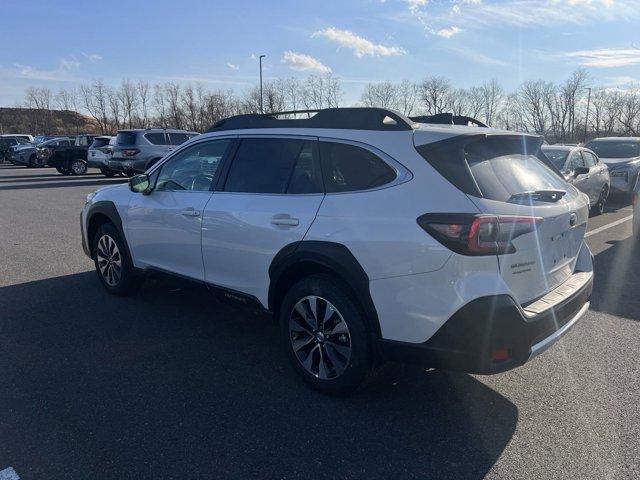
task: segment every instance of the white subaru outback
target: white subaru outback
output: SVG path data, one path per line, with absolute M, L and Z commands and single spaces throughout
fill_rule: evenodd
M 375 363 L 388 359 L 481 374 L 501 372 L 524 364 L 565 334 L 588 309 L 593 277 L 593 258 L 584 240 L 590 201 L 561 177 L 540 153 L 541 137 L 472 126 L 450 114 L 418 119 L 421 124 L 389 110 L 365 108 L 322 109 L 309 118 L 298 119 L 272 115 L 241 115 L 218 122 L 205 134 L 188 141 L 127 185 L 109 186 L 89 195 L 81 216 L 84 251 L 94 260 L 99 279 L 109 292 L 122 296 L 134 292 L 147 271 L 162 271 L 202 282 L 223 298 L 270 310 L 282 331 L 283 342 L 296 371 L 315 388 L 329 392 L 349 391 L 361 384 Z

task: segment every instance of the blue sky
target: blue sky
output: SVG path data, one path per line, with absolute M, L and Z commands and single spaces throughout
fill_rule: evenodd
M 0 34 L 0 106 L 13 106 L 22 101 L 24 89 L 29 86 L 47 86 L 54 90 L 72 87 L 99 77 L 114 86 L 122 79 L 200 83 L 209 88 L 231 88 L 241 92 L 257 80 L 258 65 L 255 55 L 266 54 L 265 77 L 303 76 L 330 71 L 343 80 L 347 102 L 357 101 L 364 83 L 384 80 L 421 79 L 428 75 L 444 75 L 460 86 L 470 86 L 495 77 L 510 91 L 527 79 L 563 80 L 579 65 L 589 70 L 594 86 L 623 86 L 640 80 L 640 0 L 456 0 L 248 1 L 120 1 L 98 2 L 2 0 L 3 24 Z

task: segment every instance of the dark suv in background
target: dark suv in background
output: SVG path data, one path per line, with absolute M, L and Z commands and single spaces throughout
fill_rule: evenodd
M 135 129 L 118 131 L 111 159 L 107 163 L 109 170 L 124 173 L 129 176 L 145 171 L 177 146 L 199 134 L 195 132 L 189 132 L 184 130 L 151 128 L 152 129 Z

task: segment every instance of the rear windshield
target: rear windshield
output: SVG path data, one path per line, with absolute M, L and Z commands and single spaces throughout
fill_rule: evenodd
M 569 152 L 565 150 L 551 150 L 543 149 L 544 155 L 560 170 L 564 169 L 567 157 Z
M 593 141 L 588 143 L 585 147 L 593 151 L 601 158 L 630 158 L 640 156 L 640 142 L 632 141 Z
M 116 145 L 135 145 L 136 141 L 136 133 L 134 132 L 118 132 L 117 135 L 116 141 Z
M 558 173 L 544 163 L 542 156 L 538 157 L 540 150 L 536 138 L 493 137 L 474 140 L 467 137 L 457 137 L 416 147 L 420 154 L 449 181 L 465 193 L 479 197 L 505 202 L 520 194 L 544 190 L 566 190 L 567 184 Z
M 90 148 L 97 149 L 108 145 L 110 139 L 106 138 L 95 138 L 92 143 Z

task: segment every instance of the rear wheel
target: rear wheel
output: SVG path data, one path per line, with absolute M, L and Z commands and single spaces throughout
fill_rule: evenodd
M 124 242 L 116 228 L 112 224 L 108 223 L 99 227 L 95 235 L 93 243 L 93 254 L 96 271 L 101 282 L 108 292 L 115 295 L 124 296 L 132 294 L 136 292 L 142 283 L 142 279 L 136 275 L 131 260 L 128 256 Z
M 600 193 L 597 203 L 593 206 L 591 210 L 594 215 L 600 215 L 604 213 L 607 198 L 608 194 L 608 189 L 606 185 L 605 185 Z
M 341 394 L 350 392 L 360 387 L 371 371 L 372 365 L 368 331 L 365 319 L 348 287 L 338 279 L 325 275 L 315 275 L 303 279 L 294 285 L 285 296 L 280 309 L 280 325 L 284 347 L 295 369 L 302 378 L 314 388 L 325 393 Z
M 105 168 L 101 168 L 103 169 L 100 169 L 101 173 L 106 177 L 110 178 L 115 176 L 116 174 L 116 172 L 109 170 Z
M 55 167 L 56 171 L 57 171 L 63 175 L 70 175 L 70 173 L 65 166 L 57 166 Z
M 71 162 L 71 163 L 69 167 L 71 174 L 76 175 L 82 175 L 86 173 L 87 169 L 87 165 L 85 161 L 81 159 L 76 159 Z

